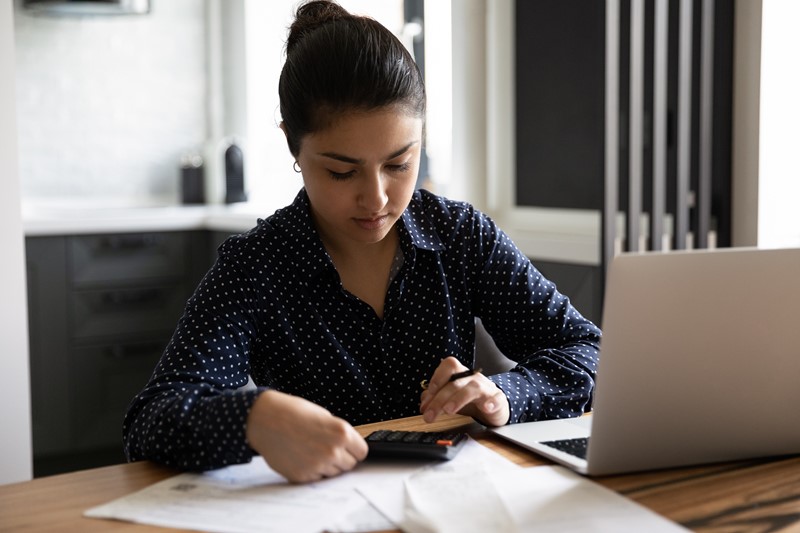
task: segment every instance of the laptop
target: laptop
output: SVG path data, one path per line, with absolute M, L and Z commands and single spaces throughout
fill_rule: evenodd
M 523 423 L 491 429 L 494 433 L 586 475 L 603 475 L 800 453 L 800 248 L 773 250 L 740 249 L 622 254 L 612 261 L 607 280 L 603 320 L 603 335 L 592 414 L 580 418 Z M 572 453 L 584 447 L 585 457 L 577 457 Z

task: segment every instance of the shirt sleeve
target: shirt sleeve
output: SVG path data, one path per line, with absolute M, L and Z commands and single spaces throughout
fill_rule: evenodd
M 580 314 L 565 295 L 561 294 L 553 283 L 546 279 L 493 221 L 479 212 L 475 212 L 471 241 L 476 248 L 472 253 L 474 284 L 473 311 L 481 320 L 500 350 L 518 363 L 512 370 L 489 377 L 505 393 L 510 405 L 509 423 L 579 416 L 590 408 L 596 373 L 601 333 L 599 328 Z
M 245 440 L 246 418 L 255 399 L 262 390 L 236 390 L 247 383 L 249 372 L 248 353 L 257 330 L 254 314 L 255 293 L 249 280 L 222 254 L 198 287 L 187 305 L 170 342 L 144 390 L 133 399 L 123 423 L 123 437 L 125 452 L 129 460 L 149 459 L 185 470 L 203 470 L 249 461 L 254 453 Z

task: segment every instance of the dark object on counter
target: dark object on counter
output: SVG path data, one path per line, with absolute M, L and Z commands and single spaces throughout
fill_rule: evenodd
M 183 158 L 181 166 L 181 192 L 183 204 L 201 204 L 205 203 L 205 186 L 203 160 L 200 156 L 196 155 Z
M 247 201 L 247 196 L 244 190 L 244 176 L 243 153 L 240 147 L 235 144 L 231 144 L 225 151 L 225 179 L 226 187 L 225 204 Z

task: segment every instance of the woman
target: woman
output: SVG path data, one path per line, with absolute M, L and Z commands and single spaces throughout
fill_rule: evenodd
M 128 459 L 150 459 L 186 469 L 208 469 L 246 461 L 260 453 L 272 468 L 292 481 L 310 481 L 350 470 L 367 455 L 367 445 L 352 426 L 421 413 L 429 423 L 443 413 L 462 413 L 493 426 L 530 420 L 581 415 L 590 405 L 600 334 L 538 271 L 491 220 L 468 205 L 415 189 L 424 129 L 425 93 L 421 75 L 406 49 L 389 31 L 371 19 L 352 16 L 334 2 L 316 1 L 299 7 L 287 41 L 287 58 L 280 78 L 281 126 L 305 184 L 294 202 L 244 234 L 230 238 L 220 247 L 218 259 L 188 303 L 174 335 L 146 388 L 132 402 L 123 427 Z M 488 377 L 479 373 L 451 382 L 449 377 L 474 365 L 475 318 L 479 316 L 505 355 L 519 361 L 512 371 Z M 251 375 L 257 390 L 238 390 Z M 419 389 L 422 380 L 430 381 L 426 391 Z

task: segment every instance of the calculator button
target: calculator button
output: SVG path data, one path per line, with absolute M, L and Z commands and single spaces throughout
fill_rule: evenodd
M 427 432 L 421 437 L 420 442 L 428 444 L 434 443 L 441 437 L 441 433 Z
M 424 436 L 422 432 L 417 432 L 411 431 L 406 434 L 403 438 L 403 442 L 420 442 L 421 438 Z
M 391 431 L 383 440 L 390 442 L 402 441 L 404 436 L 405 432 L 401 431 Z
M 367 442 L 368 441 L 382 441 L 390 432 L 391 431 L 385 430 L 377 430 L 366 437 Z

